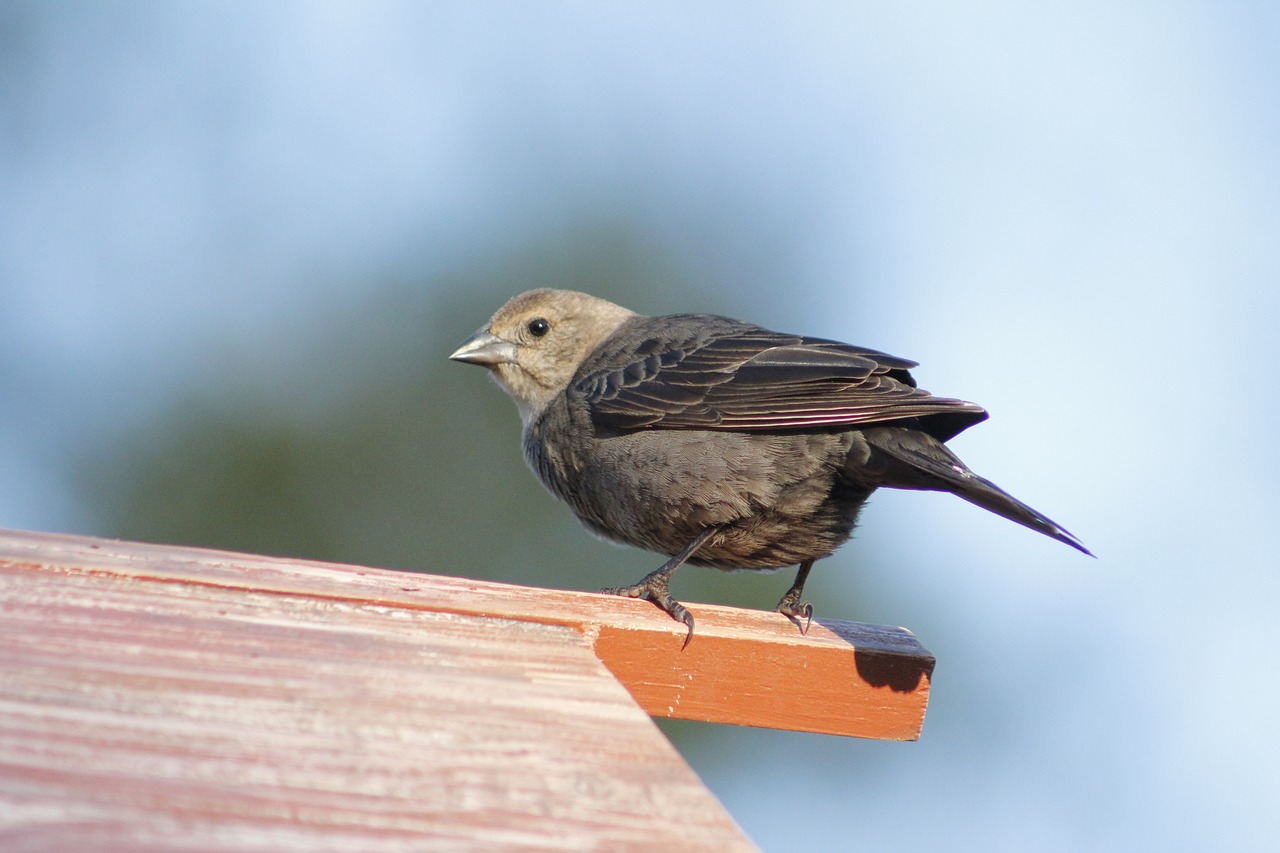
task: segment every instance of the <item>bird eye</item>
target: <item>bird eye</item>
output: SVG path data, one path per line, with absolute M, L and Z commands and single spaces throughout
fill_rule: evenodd
M 528 331 L 535 337 L 542 337 L 549 331 L 550 325 L 546 319 L 540 318 L 536 318 L 527 324 Z

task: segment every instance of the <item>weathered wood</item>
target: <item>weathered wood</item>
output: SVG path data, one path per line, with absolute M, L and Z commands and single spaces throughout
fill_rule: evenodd
M 282 593 L 410 610 L 492 617 L 573 628 L 585 636 L 601 659 L 650 715 L 883 739 L 910 740 L 919 737 L 928 701 L 934 659 L 907 630 L 822 619 L 815 620 L 806 637 L 787 619 L 775 613 L 693 604 L 698 629 L 692 642 L 682 650 L 685 628 L 648 603 L 611 596 L 509 585 L 449 577 L 48 534 L 0 534 L 0 562 L 64 571 L 87 572 L 157 582 L 178 582 L 260 593 Z
M 694 604 L 698 633 L 683 650 L 684 628 L 649 604 L 612 597 L 346 566 L 59 535 L 0 531 L 0 849 L 366 849 L 389 846 L 440 849 L 752 849 L 751 844 L 644 713 L 880 738 L 914 739 L 923 721 L 933 660 L 907 631 L 822 620 L 805 637 L 779 615 Z
M 598 660 L 584 632 L 564 625 L 427 606 L 417 576 L 308 564 L 294 577 L 288 561 L 47 535 L 0 534 L 0 849 L 100 850 L 463 849 L 629 850 L 644 849 L 751 850 L 751 844 L 650 720 Z
M 907 630 L 831 620 L 815 620 L 806 637 L 779 614 L 709 605 L 691 605 L 699 626 L 692 642 L 682 650 L 685 629 L 648 603 L 595 594 L 534 588 L 431 575 L 49 534 L 0 533 L 0 562 L 59 570 L 94 573 L 266 593 L 284 593 L 407 609 L 493 617 L 569 627 L 584 633 L 601 659 L 649 713 L 662 716 L 884 739 L 908 740 L 918 738 L 927 706 L 933 658 Z

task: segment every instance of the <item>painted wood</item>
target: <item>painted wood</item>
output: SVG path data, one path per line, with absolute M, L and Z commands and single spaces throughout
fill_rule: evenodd
M 694 640 L 682 651 L 685 629 L 650 604 L 613 596 L 477 581 L 469 579 L 54 534 L 0 533 L 0 561 L 63 570 L 124 576 L 152 582 L 178 582 L 262 593 L 286 593 L 415 610 L 494 617 L 570 627 L 584 634 L 602 660 L 652 715 L 883 739 L 918 739 L 927 707 L 934 658 L 906 629 L 816 618 L 805 636 L 791 622 L 777 613 L 689 603 L 698 623 Z
M 559 626 L 341 599 L 182 582 L 148 582 L 142 564 L 134 575 L 74 567 L 69 560 L 59 568 L 0 561 L 0 850 L 323 850 L 425 849 L 509 850 L 755 849 L 648 717 L 601 664 L 579 631 Z
M 0 531 L 0 848 L 163 849 L 362 849 L 369 844 L 494 849 L 752 849 L 750 843 L 645 714 L 889 739 L 915 739 L 924 719 L 933 660 L 908 631 L 817 619 L 806 637 L 778 614 L 694 604 L 698 633 L 683 650 L 684 628 L 647 603 L 606 596 L 348 566 L 53 534 Z
M 0 533 L 0 561 L 122 576 L 157 582 L 180 582 L 264 593 L 287 593 L 416 610 L 495 617 L 569 627 L 584 633 L 602 660 L 650 714 L 661 716 L 883 739 L 918 739 L 927 707 L 934 658 L 908 630 L 817 618 L 805 636 L 793 623 L 776 613 L 689 603 L 698 623 L 694 640 L 682 650 L 686 629 L 646 602 L 596 594 L 501 584 L 460 578 L 51 534 Z

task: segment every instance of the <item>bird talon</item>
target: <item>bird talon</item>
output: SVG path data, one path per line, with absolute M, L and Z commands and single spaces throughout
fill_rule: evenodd
M 653 603 L 675 620 L 687 626 L 688 631 L 681 650 L 687 647 L 694 633 L 694 620 L 692 614 L 670 594 L 669 585 L 672 574 L 704 543 L 716 532 L 716 528 L 708 528 L 703 531 L 680 553 L 674 556 L 664 565 L 635 584 L 625 587 L 603 589 L 602 593 L 634 598 L 642 598 Z
M 640 598 L 645 597 L 643 585 L 637 584 L 625 587 L 605 588 L 599 590 L 600 594 L 605 594 L 631 598 Z
M 806 635 L 811 625 L 813 613 L 813 605 L 807 601 L 798 603 L 789 601 L 785 597 L 775 610 L 796 624 L 802 635 Z
M 803 588 L 814 561 L 810 560 L 800 564 L 795 581 L 792 586 L 778 603 L 776 610 L 796 624 L 803 636 L 807 635 L 812 620 L 813 606 L 809 601 L 802 601 Z M 804 620 L 803 625 L 800 620 L 802 616 Z
M 668 587 L 669 575 L 656 572 L 636 584 L 625 587 L 600 589 L 601 594 L 609 594 L 650 601 L 674 619 L 686 626 L 688 630 L 682 648 L 686 648 L 691 640 L 694 632 L 694 618 L 689 610 L 671 595 Z
M 692 639 L 694 634 L 694 621 L 691 613 L 685 610 L 684 615 L 686 618 L 679 620 L 687 626 L 687 634 L 681 648 L 682 652 L 688 646 Z

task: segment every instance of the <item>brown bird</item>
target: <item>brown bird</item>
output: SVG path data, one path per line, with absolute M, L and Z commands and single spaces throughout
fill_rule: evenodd
M 983 407 L 960 400 L 936 397 L 919 388 L 909 372 L 916 362 L 835 341 L 781 333 L 721 316 L 698 314 L 646 317 L 584 293 L 539 288 L 511 299 L 449 358 L 485 366 L 516 403 L 524 423 L 523 442 L 527 462 L 551 492 L 567 503 L 589 529 L 607 538 L 671 556 L 665 564 L 634 585 L 604 591 L 649 600 L 688 627 L 686 645 L 693 634 L 694 617 L 669 592 L 670 577 L 685 562 L 724 569 L 774 569 L 799 564 L 796 580 L 776 608 L 806 631 L 813 607 L 801 597 L 811 567 L 850 538 L 861 506 L 878 487 L 945 491 L 1089 554 L 1075 535 L 973 472 L 942 443 L 988 417 Z

